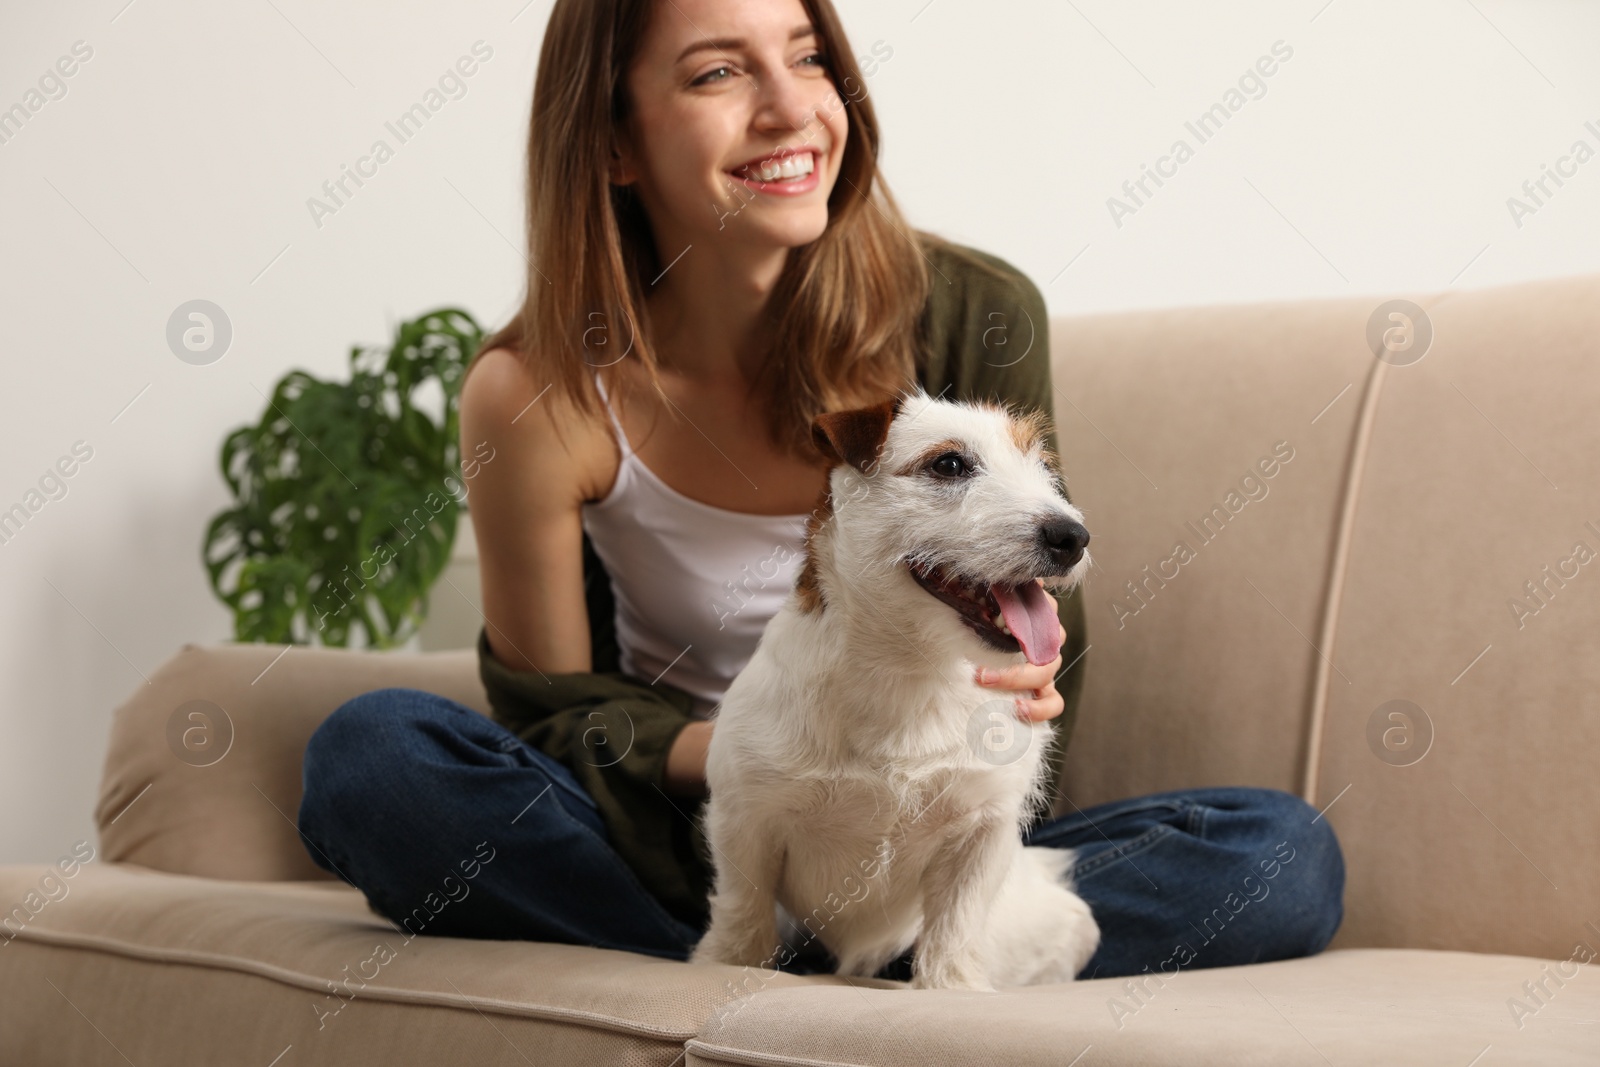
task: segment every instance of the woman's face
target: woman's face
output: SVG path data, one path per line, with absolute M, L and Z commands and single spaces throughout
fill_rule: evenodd
M 664 263 L 690 244 L 728 242 L 795 248 L 819 238 L 828 223 L 827 201 L 837 179 L 849 129 L 845 107 L 830 78 L 807 14 L 799 0 L 675 0 L 658 4 L 627 82 L 633 112 L 629 129 L 620 135 L 622 159 L 615 178 L 634 182 L 651 222 Z

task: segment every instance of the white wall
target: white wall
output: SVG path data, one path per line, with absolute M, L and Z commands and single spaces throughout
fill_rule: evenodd
M 227 640 L 231 621 L 209 591 L 198 553 L 206 522 L 228 500 L 216 464 L 224 433 L 259 415 L 263 393 L 290 365 L 338 376 L 350 344 L 385 342 L 395 321 L 452 302 L 497 325 L 519 295 L 520 164 L 533 70 L 548 0 L 319 4 L 298 0 L 223 5 L 177 0 L 98 0 L 75 5 L 5 5 L 0 25 L 0 109 L 14 104 L 80 40 L 93 54 L 0 152 L 0 307 L 4 307 L 6 419 L 0 425 L 0 510 L 21 499 L 49 466 L 83 440 L 94 455 L 0 553 L 0 862 L 48 860 L 88 837 L 110 710 L 183 642 Z M 884 124 L 886 172 L 915 223 L 1007 257 L 1037 280 L 1055 313 L 1371 293 L 1380 296 L 1600 270 L 1600 160 L 1590 161 L 1518 227 L 1505 202 L 1580 139 L 1600 150 L 1600 12 L 1594 4 L 1496 0 L 1168 3 L 1097 0 L 839 0 L 856 52 L 893 50 L 870 82 Z M 386 132 L 384 123 L 414 102 L 479 39 L 494 50 L 467 85 L 334 216 L 314 224 L 305 202 Z M 231 350 L 209 367 L 180 363 L 163 340 L 170 312 L 195 297 L 219 303 L 235 329 Z M 1281 39 L 1293 53 L 1212 139 L 1201 145 L 1184 128 Z M 1142 207 L 1115 225 L 1106 202 L 1183 136 L 1197 151 Z

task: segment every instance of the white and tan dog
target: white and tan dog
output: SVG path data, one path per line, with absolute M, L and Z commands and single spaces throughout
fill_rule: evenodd
M 820 415 L 811 427 L 819 448 L 834 459 L 828 493 L 808 524 L 804 564 L 794 588 L 718 707 L 707 763 L 709 794 L 703 817 L 715 871 L 710 924 L 691 961 L 775 967 L 791 951 L 777 932 L 781 915 L 795 918 L 833 954 L 840 974 L 870 976 L 915 945 L 913 987 L 980 990 L 1071 980 L 1098 947 L 1099 927 L 1069 883 L 1070 850 L 1022 846 L 1021 829 L 1049 804 L 1040 770 L 1055 727 L 1017 719 L 1011 699 L 973 681 L 973 665 L 1047 664 L 1058 656 L 1062 630 L 1042 588 L 1065 596 L 1090 566 L 1082 514 L 1055 489 L 1042 416 L 988 403 L 961 404 L 934 399 L 921 391 L 870 408 Z

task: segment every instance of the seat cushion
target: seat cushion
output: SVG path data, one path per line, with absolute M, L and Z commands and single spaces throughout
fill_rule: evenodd
M 54 867 L 0 866 L 0 901 L 24 908 L 0 917 L 0 1063 L 37 1067 L 174 1063 L 272 1063 L 291 1046 L 281 1065 L 319 1063 L 397 1067 L 409 1064 L 671 1064 L 682 1061 L 683 1045 L 723 1003 L 746 994 L 738 968 L 695 965 L 620 951 L 547 943 L 408 936 L 369 909 L 362 893 L 339 882 L 229 882 L 93 861 L 62 880 Z M 836 977 L 777 974 L 761 980 L 768 992 L 814 983 L 842 984 Z
M 464 1062 L 479 1064 L 675 1064 L 708 1064 L 880 1064 L 954 1062 L 1061 1065 L 1092 1047 L 1092 1064 L 1308 1064 L 1368 1062 L 1468 1063 L 1492 1044 L 1495 1064 L 1600 1062 L 1600 979 L 1571 963 L 1561 985 L 1556 963 L 1528 958 L 1414 950 L 1345 950 L 1305 960 L 1181 973 L 1169 980 L 1099 980 L 988 995 L 915 991 L 890 981 L 750 972 L 580 946 L 403 935 L 370 910 L 358 890 L 330 882 L 250 883 L 168 874 L 127 865 L 92 863 L 46 884 L 51 867 L 0 867 L 0 901 L 27 903 L 0 930 L 0 1061 L 45 1067 L 156 1062 L 251 1062 L 337 1063 L 351 1067 Z M 1544 1004 L 1529 1000 L 1522 983 L 1545 982 Z
M 1518 998 L 1532 1011 L 1521 983 L 1541 980 L 1555 964 L 1537 959 L 1422 950 L 1364 949 L 1329 952 L 1309 959 L 1183 972 L 1165 980 L 1146 976 L 1142 989 L 1127 979 L 1106 979 L 996 993 L 824 987 L 786 989 L 780 995 L 751 997 L 716 1015 L 689 1045 L 686 1067 L 721 1065 L 920 1065 L 940 1063 L 1102 1067 L 1162 1064 L 1286 1067 L 1356 1064 L 1548 1065 L 1600 1063 L 1600 976 L 1569 962 L 1565 986 L 1545 978 L 1551 994 L 1537 1012 L 1514 1019 L 1507 1000 Z

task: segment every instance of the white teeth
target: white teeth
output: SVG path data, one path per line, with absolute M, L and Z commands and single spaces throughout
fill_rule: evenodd
M 999 630 L 1005 633 L 1010 634 L 1009 628 L 1003 615 L 995 619 L 995 624 Z
M 803 177 L 812 173 L 814 169 L 814 155 L 810 152 L 803 152 L 792 156 L 785 157 L 782 161 L 768 160 L 758 166 L 749 166 L 741 168 L 746 175 L 760 181 L 768 183 L 783 179 L 791 179 Z

